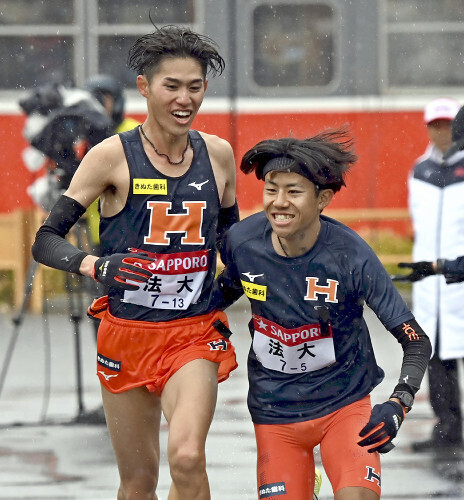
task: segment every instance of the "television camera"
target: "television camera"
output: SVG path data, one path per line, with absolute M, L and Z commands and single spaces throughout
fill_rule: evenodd
M 30 145 L 22 156 L 27 168 L 32 172 L 40 171 L 46 163 L 47 173 L 39 178 L 29 187 L 29 193 L 36 204 L 48 212 L 52 209 L 59 197 L 66 191 L 73 176 L 83 157 L 89 149 L 111 135 L 113 128 L 111 120 L 102 105 L 90 92 L 74 88 L 65 88 L 55 84 L 47 84 L 36 89 L 18 103 L 27 116 L 23 133 Z M 82 293 L 85 287 L 77 275 L 72 281 L 69 274 L 65 273 L 66 278 L 65 287 L 68 297 L 70 319 L 73 324 L 76 356 L 76 390 L 78 401 L 78 414 L 74 422 L 102 423 L 104 418 L 100 410 L 88 413 L 84 411 L 80 339 L 80 323 L 82 319 L 84 307 Z M 29 303 L 37 262 L 31 261 L 26 279 L 25 296 L 20 310 L 13 320 L 14 328 L 5 353 L 4 364 L 0 371 L 0 395 L 2 390 L 18 336 Z M 75 225 L 73 233 L 78 247 L 82 249 L 83 237 L 81 220 Z M 46 381 L 50 381 L 50 355 L 46 367 Z M 94 289 L 86 291 L 94 297 Z M 46 407 L 44 403 L 43 420 L 45 419 Z M 46 392 L 48 405 L 49 387 Z
M 47 84 L 33 90 L 29 95 L 19 101 L 20 106 L 27 116 L 23 132 L 24 136 L 31 145 L 23 156 L 26 166 L 33 172 L 39 165 L 47 164 L 47 173 L 29 186 L 28 191 L 34 202 L 49 212 L 57 200 L 67 188 L 81 160 L 89 149 L 111 135 L 113 130 L 111 120 L 100 103 L 90 92 L 75 88 L 68 88 L 55 84 Z

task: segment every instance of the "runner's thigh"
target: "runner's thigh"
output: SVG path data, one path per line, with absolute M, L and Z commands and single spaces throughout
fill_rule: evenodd
M 165 386 L 161 398 L 162 410 L 169 424 L 169 436 L 170 444 L 175 444 L 174 440 L 180 443 L 192 440 L 198 443 L 204 443 L 213 417 L 217 399 L 218 377 L 218 364 L 204 359 L 195 359 L 182 366 L 168 381 Z
M 155 394 L 150 392 L 144 387 L 137 388 L 116 394 L 110 392 L 102 386 L 102 396 L 108 428 L 113 445 L 121 477 L 128 476 L 130 477 L 141 472 L 144 468 L 148 474 L 154 474 L 154 478 L 158 476 L 159 456 L 159 435 L 161 410 L 159 397 Z
M 312 421 L 279 425 L 272 425 L 254 424 L 257 444 L 257 475 L 258 499 L 267 498 L 273 493 L 277 495 L 284 495 L 285 500 L 313 500 L 315 468 L 313 453 L 313 448 L 318 441 L 311 422 Z
M 369 420 L 371 412 L 370 396 L 367 396 L 361 400 L 351 404 L 334 413 L 327 423 L 326 431 L 322 439 L 320 448 L 323 465 L 335 493 L 344 487 L 362 487 L 375 491 L 380 497 L 380 457 L 378 453 L 368 453 L 366 449 L 356 444 L 360 440 L 359 433 Z

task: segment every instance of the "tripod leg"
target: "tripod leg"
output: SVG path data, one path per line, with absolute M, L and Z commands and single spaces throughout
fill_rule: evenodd
M 38 263 L 34 261 L 31 261 L 26 278 L 25 295 L 20 309 L 17 315 L 13 319 L 14 328 L 6 351 L 1 373 L 0 376 L 0 397 L 2 392 L 8 369 L 15 347 L 17 339 L 19 335 L 19 329 L 24 319 L 25 314 L 27 310 L 32 292 L 33 286 L 33 282 Z
M 86 414 L 84 409 L 83 396 L 82 369 L 81 336 L 80 324 L 82 320 L 83 310 L 83 294 L 86 289 L 84 278 L 76 275 L 72 276 L 67 273 L 66 280 L 66 287 L 68 295 L 69 304 L 70 318 L 73 323 L 74 327 L 75 355 L 76 361 L 76 377 L 78 404 L 78 415 L 75 421 L 82 422 L 91 421 L 92 417 Z M 74 234 L 78 248 L 82 249 L 85 230 L 85 226 L 84 222 L 81 218 L 74 227 Z
M 84 413 L 83 395 L 82 372 L 80 337 L 80 322 L 82 318 L 82 298 L 80 289 L 75 289 L 71 283 L 71 276 L 66 273 L 66 288 L 68 295 L 70 318 L 74 326 L 74 335 L 76 364 L 76 381 L 78 404 L 78 417 Z M 75 276 L 75 279 L 79 280 L 79 277 Z
M 83 299 L 84 293 L 88 294 L 90 299 L 95 296 L 89 294 L 89 290 L 86 286 L 85 278 L 80 276 L 67 274 L 66 279 L 66 288 L 68 295 L 70 318 L 74 325 L 75 346 L 77 389 L 78 404 L 79 412 L 74 422 L 80 423 L 101 424 L 106 423 L 103 412 L 99 410 L 87 413 L 84 411 L 83 396 L 82 371 L 80 323 L 83 315 Z M 74 227 L 74 236 L 76 240 L 78 248 L 83 248 L 83 232 L 86 230 L 81 219 Z

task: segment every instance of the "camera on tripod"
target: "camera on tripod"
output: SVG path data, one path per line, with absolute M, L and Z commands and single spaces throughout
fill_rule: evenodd
M 31 172 L 39 172 L 46 164 L 47 172 L 36 180 L 27 190 L 36 204 L 48 212 L 67 188 L 81 160 L 88 150 L 112 134 L 112 123 L 102 105 L 90 92 L 74 88 L 67 88 L 54 84 L 47 84 L 36 89 L 18 103 L 27 116 L 22 134 L 31 145 L 23 152 L 23 159 L 26 166 Z M 65 273 L 66 279 L 65 286 L 68 297 L 70 319 L 73 323 L 76 355 L 76 391 L 78 399 L 78 414 L 74 422 L 99 423 L 104 422 L 104 416 L 100 410 L 88 413 L 84 411 L 81 367 L 80 324 L 84 309 L 82 294 L 84 290 L 80 277 L 75 275 L 72 283 L 70 274 Z M 27 272 L 24 300 L 19 312 L 13 320 L 14 328 L 5 353 L 4 362 L 0 372 L 0 396 L 2 391 L 12 356 L 33 288 L 33 282 L 38 263 L 32 259 Z M 73 235 L 79 248 L 83 248 L 83 225 L 78 222 L 73 229 Z M 42 415 L 45 419 L 46 407 Z
M 30 95 L 19 101 L 20 108 L 27 114 L 23 134 L 31 146 L 23 152 L 23 160 L 30 171 L 35 171 L 46 163 L 48 173 L 37 179 L 27 190 L 34 202 L 48 212 L 68 186 L 83 157 L 89 149 L 112 134 L 112 123 L 100 102 L 87 91 L 75 88 L 68 88 L 55 84 L 47 84 L 33 90 Z

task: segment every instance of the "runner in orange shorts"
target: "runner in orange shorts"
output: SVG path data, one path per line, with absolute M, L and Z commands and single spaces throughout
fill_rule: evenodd
M 245 173 L 255 172 L 258 179 L 264 179 L 263 210 L 232 226 L 226 235 L 221 256 L 225 266 L 215 285 L 214 304 L 223 310 L 244 293 L 250 301 L 252 316 L 249 326 L 253 343 L 248 358 L 248 406 L 255 428 L 257 444 L 257 490 L 259 499 L 312 500 L 314 487 L 314 447 L 320 445 L 322 462 L 333 489 L 335 500 L 378 500 L 381 490 L 380 454 L 393 449 L 392 441 L 411 407 L 427 366 L 431 351 L 430 341 L 416 321 L 372 249 L 351 229 L 339 222 L 321 214 L 344 184 L 344 175 L 356 158 L 345 130 L 333 130 L 305 139 L 288 138 L 264 140 L 245 153 L 240 168 Z M 402 346 L 404 353 L 400 376 L 388 401 L 371 407 L 369 394 L 383 379 L 384 373 L 376 362 L 368 329 L 363 317 L 365 302 Z
M 66 192 L 58 201 L 38 233 L 33 248 L 34 258 L 45 265 L 66 271 L 92 277 L 108 288 L 108 303 L 93 303 L 92 310 L 103 315 L 97 342 L 97 371 L 101 381 L 104 410 L 118 465 L 120 479 L 117 500 L 156 500 L 160 456 L 159 437 L 161 414 L 165 416 L 169 426 L 168 455 L 171 480 L 170 499 L 209 500 L 210 492 L 206 468 L 205 443 L 216 405 L 218 385 L 236 366 L 234 349 L 227 338 L 227 321 L 222 312 L 216 313 L 210 302 L 218 252 L 224 232 L 239 218 L 235 196 L 235 162 L 231 145 L 219 137 L 190 129 L 202 103 L 208 85 L 207 74 L 221 74 L 224 68 L 224 61 L 211 38 L 179 26 L 163 26 L 138 39 L 129 51 L 129 67 L 136 72 L 136 87 L 147 103 L 147 118 L 138 128 L 112 136 L 89 150 L 78 167 Z M 100 201 L 100 239 L 103 257 L 88 254 L 66 242 L 65 235 L 97 197 Z

